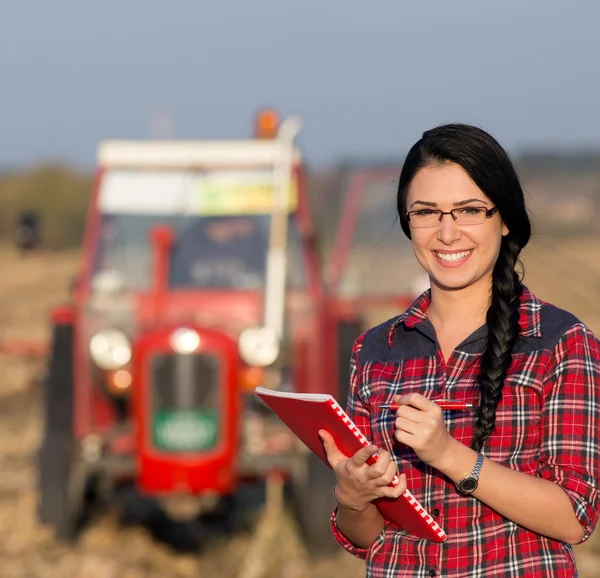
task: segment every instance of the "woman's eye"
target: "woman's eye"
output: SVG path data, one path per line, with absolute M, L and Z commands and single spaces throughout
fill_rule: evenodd
M 475 207 L 465 207 L 465 208 L 458 210 L 459 214 L 462 214 L 472 216 L 478 215 L 483 211 L 486 209 Z

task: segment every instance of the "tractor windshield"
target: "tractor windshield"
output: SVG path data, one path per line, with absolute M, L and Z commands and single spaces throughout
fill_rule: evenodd
M 151 231 L 156 225 L 168 225 L 176 234 L 171 248 L 169 283 L 171 288 L 190 288 L 252 290 L 262 289 L 264 285 L 269 237 L 270 217 L 265 199 L 265 181 L 259 181 L 255 173 L 241 174 L 220 173 L 218 178 L 213 174 L 136 173 L 122 171 L 109 175 L 100 192 L 100 228 L 95 260 L 95 273 L 108 271 L 119 274 L 129 289 L 145 290 L 150 287 L 152 276 L 153 250 Z M 289 216 L 289 247 L 288 282 L 293 289 L 304 285 L 301 245 L 294 218 Z

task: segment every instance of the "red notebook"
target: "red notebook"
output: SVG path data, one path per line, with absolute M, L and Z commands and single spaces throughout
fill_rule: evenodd
M 333 437 L 340 451 L 349 457 L 361 448 L 371 444 L 331 395 L 325 394 L 302 394 L 283 392 L 262 387 L 256 387 L 255 393 L 294 433 L 297 437 L 329 467 L 322 441 L 318 434 L 319 429 L 327 430 Z M 374 501 L 383 517 L 415 536 L 437 542 L 443 542 L 448 538 L 445 532 L 407 489 L 398 499 L 383 498 Z M 399 480 L 396 476 L 390 485 L 396 486 Z M 376 455 L 366 463 L 375 463 Z

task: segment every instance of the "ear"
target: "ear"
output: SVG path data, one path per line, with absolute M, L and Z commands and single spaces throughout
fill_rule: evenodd
M 502 236 L 504 236 L 508 235 L 509 231 L 509 230 L 505 223 L 503 221 L 502 223 L 502 227 L 501 232 L 502 230 Z

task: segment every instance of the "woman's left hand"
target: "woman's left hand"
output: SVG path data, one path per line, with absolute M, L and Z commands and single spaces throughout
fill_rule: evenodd
M 395 437 L 398 441 L 412 448 L 420 460 L 435 468 L 437 463 L 441 463 L 442 459 L 454 440 L 446 428 L 441 408 L 435 403 L 420 394 L 412 393 L 405 395 L 395 395 L 393 401 L 400 405 L 396 415 L 395 426 L 396 430 Z

